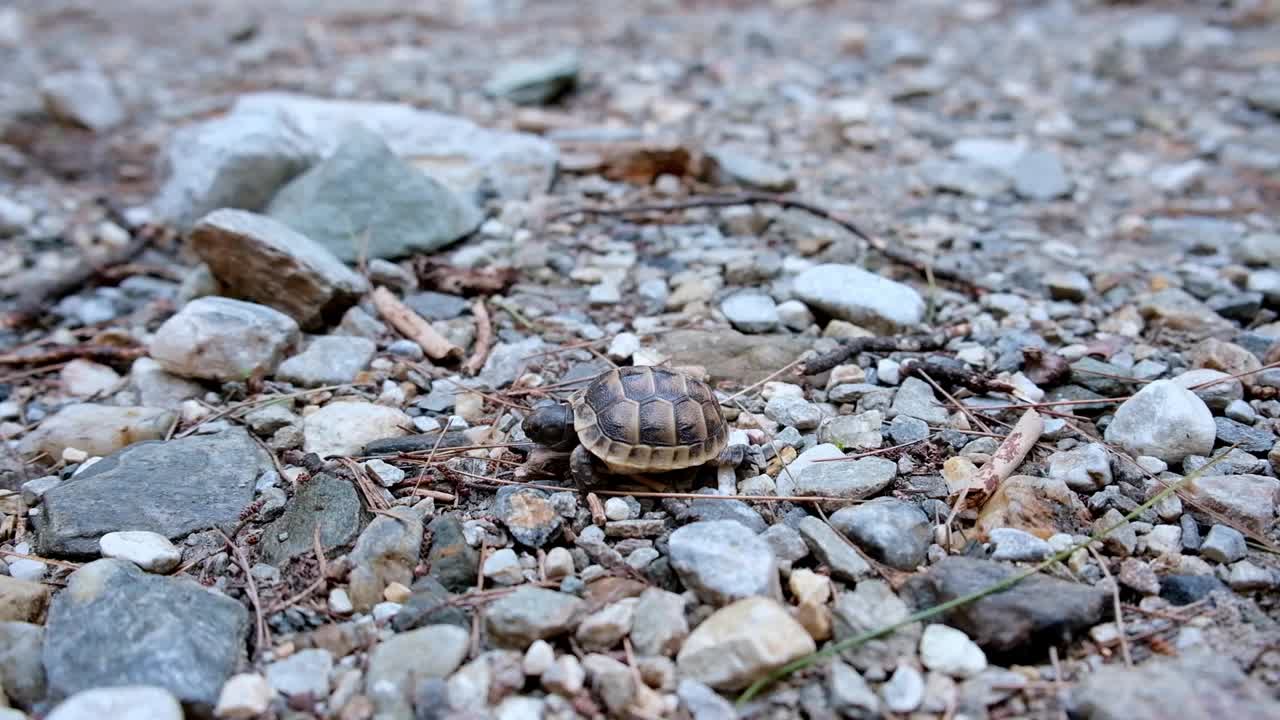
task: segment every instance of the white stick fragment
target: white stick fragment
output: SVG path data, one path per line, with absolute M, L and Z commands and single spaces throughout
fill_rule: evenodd
M 971 504 L 976 505 L 986 500 L 1021 464 L 1030 450 L 1043 434 L 1043 419 L 1034 409 L 1028 409 L 999 446 L 989 462 L 979 470 L 972 482 L 962 489 L 954 504 L 943 528 L 944 534 L 948 534 L 954 520 L 969 499 Z

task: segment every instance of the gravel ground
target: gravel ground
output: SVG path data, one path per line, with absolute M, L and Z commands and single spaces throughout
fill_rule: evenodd
M 1275 2 L 637 2 L 624 6 L 507 0 L 176 3 L 45 1 L 0 7 L 0 493 L 0 720 L 115 718 L 998 718 L 1280 717 L 1280 217 L 1280 9 Z M 600 458 L 681 456 L 661 446 L 699 441 L 708 463 L 607 473 Z M 554 430 L 576 408 L 578 429 Z

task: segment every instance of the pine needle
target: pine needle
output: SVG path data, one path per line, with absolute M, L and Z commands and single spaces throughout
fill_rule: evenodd
M 1011 576 L 980 590 L 916 612 L 898 622 L 856 635 L 789 663 L 750 685 L 738 698 L 737 704 L 741 706 L 753 699 L 769 686 L 824 659 L 861 646 L 870 641 L 889 634 L 905 626 L 939 616 L 949 611 L 1011 588 L 1057 563 L 1064 561 L 1077 550 L 1104 539 L 1117 529 L 1136 519 L 1144 512 L 1165 499 L 1187 484 L 1202 476 L 1229 452 L 1237 447 L 1238 443 L 1221 452 L 1205 465 L 1173 483 L 1144 503 L 1138 506 L 1118 523 L 1096 532 L 1087 539 L 1063 550 L 1022 573 Z

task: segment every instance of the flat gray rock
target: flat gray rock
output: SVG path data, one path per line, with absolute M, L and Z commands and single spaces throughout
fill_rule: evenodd
M 316 241 L 342 261 L 351 262 L 362 256 L 370 258 L 398 258 L 417 252 L 429 252 L 454 242 L 473 231 L 484 218 L 472 202 L 457 195 L 453 190 L 400 159 L 378 134 L 358 128 L 345 136 L 335 152 L 290 182 L 277 193 L 266 210 L 269 215 Z
M 555 144 L 534 135 L 483 128 L 464 118 L 415 108 L 407 104 L 324 99 L 297 94 L 269 92 L 241 95 L 229 112 L 217 118 L 180 129 L 171 138 L 163 160 L 165 181 L 153 206 L 159 216 L 186 227 L 209 212 L 226 207 L 257 211 L 265 208 L 278 189 L 323 157 L 333 154 L 347 128 L 355 124 L 379 134 L 399 157 L 412 158 L 414 166 L 470 198 L 482 184 L 492 188 L 505 199 L 520 199 L 545 191 L 554 175 L 558 154 Z
M 360 371 L 367 367 L 376 350 L 374 341 L 359 337 L 335 335 L 318 336 L 300 353 L 289 358 L 282 362 L 276 372 L 277 379 L 306 387 L 313 387 L 351 383 Z
M 803 271 L 794 279 L 794 287 L 797 297 L 811 307 L 877 332 L 893 332 L 916 325 L 923 319 L 925 304 L 919 293 L 911 287 L 880 276 L 853 265 L 821 264 Z
M 1103 666 L 1083 679 L 1072 694 L 1073 711 L 1080 717 L 1090 720 L 1162 720 L 1175 717 L 1181 720 L 1221 720 L 1225 718 L 1263 718 L 1280 717 L 1280 702 L 1264 684 L 1246 675 L 1234 661 L 1202 649 L 1190 649 L 1172 658 L 1155 658 L 1131 669 L 1116 664 Z
M 576 83 L 580 67 L 580 60 L 577 51 L 569 50 L 545 57 L 511 62 L 498 69 L 484 88 L 489 95 L 504 98 L 519 105 L 538 105 L 552 102 L 573 88 Z
M 150 530 L 173 540 L 198 530 L 235 525 L 245 507 L 252 502 L 256 477 L 272 465 L 268 457 L 244 429 L 235 428 L 213 435 L 197 435 L 176 440 L 139 442 L 104 458 L 74 478 L 46 492 L 37 529 L 41 555 L 97 555 L 99 537 L 109 532 L 124 530 Z
M 348 546 L 356 540 L 360 532 L 362 508 L 358 492 L 350 481 L 323 472 L 300 486 L 285 508 L 285 512 L 265 529 L 260 542 L 260 557 L 262 561 L 274 565 L 281 565 L 296 556 L 313 554 L 314 531 L 319 527 L 321 548 L 326 551 Z
M 321 244 L 273 218 L 242 210 L 220 209 L 202 218 L 190 233 L 191 248 L 206 264 L 229 296 L 269 306 L 289 315 L 303 327 L 312 328 L 335 321 L 370 288 L 367 280 L 344 264 Z
M 180 700 L 209 712 L 222 686 L 241 662 L 250 621 L 247 609 L 234 599 L 211 591 L 189 579 L 149 575 L 125 560 L 103 559 L 84 566 L 70 576 L 67 587 L 55 597 L 49 611 L 43 654 L 50 696 L 56 700 L 87 689 L 117 685 L 153 685 L 169 691 Z

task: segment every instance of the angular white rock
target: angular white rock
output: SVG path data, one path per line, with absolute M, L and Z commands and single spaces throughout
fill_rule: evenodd
M 304 422 L 304 451 L 317 453 L 320 457 L 347 456 L 358 454 L 369 442 L 381 439 L 405 436 L 413 426 L 411 418 L 397 409 L 362 401 L 348 402 L 334 402 L 307 416 Z
M 677 657 L 677 665 L 682 677 L 688 677 L 718 689 L 738 689 L 791 661 L 814 651 L 816 647 L 814 640 L 780 603 L 768 598 L 752 597 L 735 602 L 713 613 L 688 636 Z

